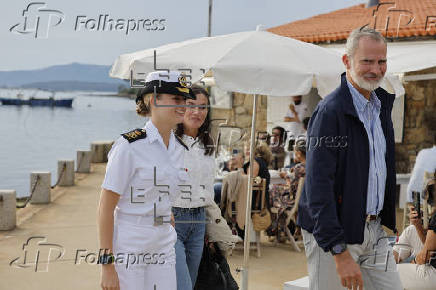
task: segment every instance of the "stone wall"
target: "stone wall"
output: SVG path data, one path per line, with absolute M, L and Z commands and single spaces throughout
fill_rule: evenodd
M 408 173 L 412 171 L 417 154 L 421 149 L 433 146 L 433 134 L 436 134 L 436 80 L 425 80 L 421 81 L 406 82 L 404 85 L 406 91 L 405 100 L 404 125 L 403 143 L 396 145 L 396 167 L 398 173 Z M 436 67 L 430 69 L 408 73 L 405 75 L 427 74 L 436 73 Z
M 246 129 L 247 135 L 248 137 L 250 134 L 252 120 L 253 100 L 253 95 L 237 93 L 232 93 L 232 109 L 222 109 L 212 108 L 211 115 L 212 119 L 227 119 L 227 124 L 235 126 Z M 266 131 L 267 127 L 267 96 L 261 95 L 258 96 L 258 100 L 256 124 L 256 131 Z M 218 124 L 215 122 L 213 125 L 212 132 L 216 132 L 216 128 Z

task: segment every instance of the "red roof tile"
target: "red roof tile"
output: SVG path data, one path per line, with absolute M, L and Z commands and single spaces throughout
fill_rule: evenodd
M 436 36 L 436 0 L 384 0 L 377 6 L 365 8 L 365 4 L 362 4 L 324 14 L 317 15 L 309 18 L 270 28 L 268 31 L 280 35 L 314 43 L 331 42 L 345 40 L 353 29 L 367 25 L 381 32 L 385 37 L 392 38 L 423 37 Z

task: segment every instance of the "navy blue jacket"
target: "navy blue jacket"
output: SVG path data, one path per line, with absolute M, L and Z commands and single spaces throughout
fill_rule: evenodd
M 298 210 L 298 225 L 307 231 L 313 234 L 319 246 L 325 251 L 330 250 L 334 245 L 344 242 L 348 244 L 362 244 L 364 239 L 364 228 L 366 217 L 366 209 L 369 167 L 369 143 L 366 131 L 356 112 L 344 73 L 341 77 L 341 85 L 318 104 L 309 123 L 308 132 L 306 170 L 306 178 L 301 197 Z M 395 95 L 390 94 L 379 87 L 375 92 L 381 102 L 380 120 L 386 141 L 386 158 L 387 174 L 384 204 L 380 215 L 382 225 L 394 230 L 396 221 L 395 216 L 396 184 L 394 134 L 391 113 Z

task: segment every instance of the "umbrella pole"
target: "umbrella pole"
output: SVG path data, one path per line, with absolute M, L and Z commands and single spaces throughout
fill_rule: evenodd
M 257 103 L 258 99 L 258 95 L 254 94 L 253 96 L 254 100 L 253 102 L 252 123 L 251 131 L 250 152 L 250 163 L 248 175 L 247 197 L 246 208 L 245 222 L 244 239 L 244 263 L 242 271 L 242 277 L 241 290 L 248 290 L 248 275 L 249 265 L 250 243 L 250 232 L 251 216 L 252 194 L 252 185 L 253 167 L 252 165 L 254 161 L 255 136 L 256 124 Z

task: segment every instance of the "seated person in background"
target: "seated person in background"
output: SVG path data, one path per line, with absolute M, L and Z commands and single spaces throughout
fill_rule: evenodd
M 409 212 L 410 225 L 404 229 L 399 238 L 397 245 L 394 245 L 393 252 L 396 262 L 399 263 L 403 262 L 417 255 L 422 249 L 425 242 L 426 237 L 427 229 L 424 229 L 421 219 L 418 219 L 418 213 L 412 205 Z
M 306 140 L 303 139 L 299 139 L 294 146 L 295 164 L 291 169 L 289 173 L 285 172 L 280 172 L 280 177 L 285 179 L 290 180 L 290 185 L 295 190 L 294 195 L 296 191 L 297 190 L 299 178 L 304 176 L 305 175 L 306 153 Z
M 397 263 L 403 263 L 398 265 L 399 274 L 405 289 L 434 289 L 436 284 L 436 254 L 436 237 L 435 233 L 436 225 L 436 209 L 434 206 L 434 182 L 429 182 L 424 192 L 427 194 L 429 204 L 433 206 L 433 212 L 429 223 L 428 230 L 424 228 L 421 218 L 418 218 L 418 213 L 412 205 L 411 207 L 409 217 L 411 225 L 404 230 L 399 239 L 398 244 L 394 246 L 394 256 Z M 428 258 L 432 255 L 431 251 L 434 251 L 432 259 Z M 412 263 L 405 262 L 412 259 Z
M 291 173 L 285 177 L 289 179 L 290 188 L 291 192 L 295 200 L 295 196 L 298 188 L 299 179 L 305 176 L 306 153 L 306 141 L 303 139 L 299 139 L 296 143 L 294 147 L 294 151 L 296 164 L 291 168 L 290 172 Z
M 269 201 L 269 193 L 270 175 L 268 169 L 268 164 L 271 162 L 272 154 L 267 144 L 265 143 L 261 143 L 256 146 L 254 152 L 254 159 L 253 172 L 252 179 L 258 176 L 266 180 L 265 200 L 264 201 L 265 207 L 269 209 L 270 208 Z M 250 168 L 250 144 L 248 140 L 244 145 L 245 160 L 246 162 L 243 166 L 243 173 L 248 176 Z M 261 196 L 257 194 L 257 192 L 253 191 L 252 200 L 252 210 L 260 210 L 262 202 L 260 199 Z M 238 224 L 235 224 L 235 228 L 239 236 L 244 240 L 244 230 L 239 227 Z
M 243 153 L 236 150 L 229 161 L 226 164 L 223 170 L 223 171 L 227 171 L 229 172 L 238 170 L 238 169 L 243 167 L 244 161 L 244 157 Z M 220 205 L 221 199 L 222 182 L 219 182 L 214 184 L 214 200 L 217 205 Z
M 268 236 L 276 236 L 278 231 L 283 232 L 286 225 L 288 226 L 292 234 L 295 230 L 295 223 L 288 225 L 285 224 L 287 216 L 283 214 L 285 210 L 291 210 L 295 205 L 296 195 L 300 178 L 305 177 L 306 149 L 306 141 L 303 139 L 299 139 L 294 146 L 295 159 L 297 163 L 290 169 L 289 173 L 285 172 L 280 172 L 280 177 L 286 179 L 287 186 L 279 185 L 273 185 L 270 194 L 270 202 L 272 207 L 276 208 L 278 213 L 273 215 L 274 220 L 271 227 L 267 231 Z
M 272 154 L 268 146 L 264 143 L 260 144 L 255 147 L 254 156 L 253 174 L 252 179 L 258 176 L 266 180 L 265 204 L 269 209 L 269 193 L 270 175 L 268 169 L 268 165 L 271 161 L 272 157 Z M 250 149 L 249 142 L 244 143 L 245 161 L 243 166 L 244 174 L 248 175 L 248 171 L 250 167 L 250 161 L 249 163 L 250 153 Z M 253 203 L 254 205 L 255 199 L 253 195 Z
M 285 150 L 284 148 L 286 136 L 285 130 L 283 127 L 277 126 L 272 129 L 272 135 L 269 146 L 272 153 L 273 158 L 272 161 L 272 168 L 276 170 L 279 168 L 283 168 L 284 166 Z
M 238 152 L 238 153 L 232 155 L 232 158 L 229 160 L 228 165 L 229 171 L 235 171 L 243 167 L 244 161 L 244 156 L 242 152 Z
M 402 234 L 403 240 L 400 236 L 400 242 L 410 243 L 416 256 L 411 263 L 403 263 L 397 265 L 400 278 L 405 289 L 436 289 L 436 211 L 433 213 L 429 223 L 428 230 L 423 241 L 420 234 L 419 225 L 422 221 L 417 221 L 416 216 L 417 212 L 415 211 L 410 212 L 411 223 L 413 219 L 413 225 L 409 226 Z M 398 249 L 394 249 L 394 254 L 396 258 L 399 257 L 401 259 L 406 257 L 408 251 L 398 251 Z M 411 227 L 415 227 L 416 231 L 408 230 Z M 406 253 L 402 258 L 403 252 Z

